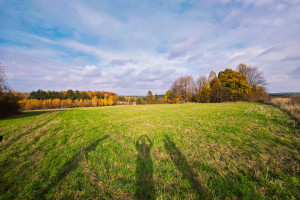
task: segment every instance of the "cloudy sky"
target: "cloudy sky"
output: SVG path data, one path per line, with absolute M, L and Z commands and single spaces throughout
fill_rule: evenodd
M 39 89 L 48 90 L 65 90 L 69 89 L 111 91 L 123 95 L 145 95 L 150 88 L 154 93 L 163 94 L 169 88 L 171 83 L 180 75 L 191 75 L 196 78 L 201 75 L 206 75 L 212 70 L 218 72 L 226 68 L 235 69 L 240 62 L 252 66 L 257 66 L 264 74 L 269 84 L 267 88 L 269 92 L 300 92 L 300 0 L 194 0 L 142 0 L 73 1 L 61 0 L 12 1 L 0 0 L 0 61 L 7 66 L 6 72 L 9 78 L 9 84 L 14 90 L 26 92 Z

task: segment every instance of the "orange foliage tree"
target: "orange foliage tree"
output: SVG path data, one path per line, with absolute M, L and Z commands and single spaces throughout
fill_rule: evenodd
M 219 73 L 218 77 L 223 87 L 227 88 L 230 92 L 230 96 L 231 100 L 235 101 L 238 100 L 242 100 L 250 96 L 251 96 L 252 90 L 251 92 L 251 88 L 246 79 L 246 75 L 239 72 L 237 72 L 227 68 L 223 71 L 219 72 Z

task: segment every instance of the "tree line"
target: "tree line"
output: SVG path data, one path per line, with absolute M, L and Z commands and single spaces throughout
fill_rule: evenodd
M 265 89 L 266 81 L 262 73 L 255 67 L 248 66 L 244 64 L 241 64 L 234 70 L 227 68 L 223 71 L 220 71 L 217 76 L 215 72 L 211 71 L 208 77 L 204 76 L 200 76 L 195 82 L 192 76 L 182 76 L 175 80 L 172 84 L 170 89 L 166 93 L 164 97 L 164 102 L 167 103 L 194 102 L 199 102 L 204 103 L 215 102 L 238 101 L 264 101 L 269 96 Z
M 45 99 L 59 99 L 61 100 L 66 99 L 70 99 L 74 100 L 76 99 L 78 100 L 83 99 L 83 100 L 87 99 L 91 99 L 95 96 L 99 99 L 103 99 L 108 97 L 111 96 L 117 96 L 117 94 L 112 92 L 96 91 L 77 91 L 79 90 L 74 91 L 70 89 L 71 90 L 65 91 L 44 91 L 42 90 L 32 91 L 29 95 L 28 99 L 47 100 Z
M 83 107 L 88 107 L 105 106 L 118 105 L 119 103 L 118 99 L 116 97 L 118 96 L 113 96 L 105 97 L 102 99 L 98 99 L 97 96 L 92 97 L 92 99 L 79 99 L 81 100 L 75 99 L 76 100 L 68 99 L 47 99 L 43 100 L 33 99 L 27 99 L 19 100 L 18 102 L 22 109 L 25 110 L 47 109 L 62 108 Z
M 136 100 L 136 104 L 160 104 L 164 103 L 163 98 L 162 98 L 157 94 L 153 95 L 152 91 L 150 90 L 149 90 L 146 97 L 138 97 Z
M 60 108 L 83 107 L 100 106 L 104 106 L 119 105 L 119 98 L 117 94 L 112 92 L 88 91 L 77 91 L 79 90 L 74 91 L 70 89 L 71 90 L 58 92 L 56 91 L 45 91 L 41 90 L 33 91 L 29 94 L 28 98 L 19 100 L 18 102 L 23 110 L 47 109 Z M 17 95 L 20 96 L 22 95 Z

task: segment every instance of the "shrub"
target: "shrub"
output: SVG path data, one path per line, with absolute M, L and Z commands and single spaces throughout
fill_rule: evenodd
M 18 103 L 18 97 L 15 96 L 11 93 L 3 93 L 0 99 L 0 117 L 4 117 L 9 115 L 12 114 L 17 113 L 20 108 L 20 105 Z

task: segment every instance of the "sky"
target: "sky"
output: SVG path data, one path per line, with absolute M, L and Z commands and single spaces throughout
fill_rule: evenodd
M 192 75 L 195 79 L 202 75 L 208 75 L 211 70 L 218 72 L 227 68 L 236 69 L 238 64 L 243 63 L 249 66 L 256 66 L 262 71 L 268 83 L 267 92 L 300 92 L 300 0 L 190 0 L 122 0 L 92 1 L 42 0 L 14 1 L 0 0 L 0 62 L 5 65 L 10 87 L 17 91 L 24 92 L 29 92 L 40 89 L 61 91 L 70 89 L 75 90 L 108 91 L 115 92 L 120 95 L 146 95 L 148 90 L 158 94 L 164 94 L 174 80 L 183 75 Z

